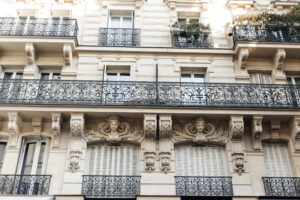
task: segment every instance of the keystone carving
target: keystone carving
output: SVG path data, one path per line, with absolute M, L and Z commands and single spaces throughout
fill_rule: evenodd
M 249 50 L 246 48 L 241 48 L 238 56 L 238 64 L 239 68 L 244 69 L 245 69 L 247 65 L 247 61 L 249 56 Z
M 43 130 L 41 129 L 42 127 L 42 118 L 40 117 L 34 117 L 33 116 L 32 121 L 33 132 L 38 133 L 39 133 Z
M 148 171 L 154 171 L 155 169 L 156 153 L 157 152 L 146 152 L 144 153 L 145 163 L 145 170 Z
M 232 139 L 241 139 L 243 138 L 244 130 L 244 125 L 243 116 L 232 116 L 231 115 L 230 120 L 229 126 L 230 134 L 232 137 Z
M 200 144 L 206 143 L 225 144 L 231 139 L 227 129 L 221 124 L 218 126 L 212 123 L 208 122 L 202 117 L 197 118 L 191 122 L 175 122 L 173 125 L 173 129 L 171 137 L 172 141 L 175 143 L 193 142 Z
M 171 153 L 169 152 L 161 152 L 159 153 L 160 165 L 161 171 L 165 172 L 166 173 L 170 171 L 171 169 L 170 163 L 171 159 Z
M 271 138 L 272 140 L 276 140 L 280 138 L 280 121 L 278 120 L 272 120 L 271 123 Z
M 274 64 L 276 69 L 281 70 L 282 70 L 286 56 L 286 51 L 283 49 L 278 49 L 274 57 Z
M 262 123 L 263 117 L 261 116 L 253 116 L 252 121 L 252 134 L 253 148 L 256 150 L 260 150 L 261 148 L 261 141 L 262 127 Z
M 35 51 L 33 43 L 26 43 L 25 47 L 26 57 L 27 65 L 32 65 L 35 61 Z
M 240 152 L 238 153 L 233 153 L 232 155 L 232 159 L 234 168 L 234 172 L 235 170 L 240 176 L 245 170 L 245 164 L 244 157 L 244 153 Z
M 8 129 L 13 135 L 17 135 L 19 134 L 22 121 L 19 116 L 17 112 L 10 112 L 12 113 L 8 113 Z
M 112 116 L 108 118 L 103 120 L 91 120 L 87 121 L 87 124 L 86 129 L 84 134 L 84 138 L 87 142 L 98 141 L 105 141 L 111 143 L 118 143 L 122 141 L 139 142 L 144 138 L 144 134 L 142 128 L 141 123 L 135 120 L 127 121 L 125 119 L 121 118 L 118 116 Z
M 61 131 L 61 124 L 62 122 L 61 117 L 61 113 L 51 113 L 52 117 L 52 131 L 53 131 L 55 135 L 59 135 Z
M 300 116 L 297 116 L 293 117 L 293 118 L 291 122 L 292 135 L 292 139 L 294 144 L 294 147 L 296 151 L 300 151 Z
M 64 57 L 65 65 L 70 65 L 72 61 L 72 49 L 71 45 L 64 45 L 63 49 Z
M 72 171 L 73 174 L 76 170 L 80 169 L 80 159 L 82 152 L 79 150 L 71 150 L 70 153 L 70 158 L 69 167 Z
M 155 138 L 156 136 L 157 124 L 156 115 L 152 116 L 148 116 L 150 117 L 146 116 L 144 118 L 144 127 L 145 137 L 148 138 Z
M 83 136 L 84 134 L 84 115 L 82 114 L 76 114 L 72 113 L 71 116 L 70 125 L 71 135 L 75 137 Z

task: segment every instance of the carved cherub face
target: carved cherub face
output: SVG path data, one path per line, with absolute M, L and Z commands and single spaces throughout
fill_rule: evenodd
M 109 121 L 109 125 L 112 132 L 117 132 L 117 130 L 119 126 L 119 121 L 116 119 L 112 119 L 110 120 Z
M 201 132 L 203 132 L 205 127 L 205 122 L 201 117 L 199 120 L 198 118 L 195 122 L 195 125 L 198 133 Z

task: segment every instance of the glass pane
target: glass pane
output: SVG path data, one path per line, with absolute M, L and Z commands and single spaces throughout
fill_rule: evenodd
M 261 83 L 266 84 L 270 84 L 271 82 L 271 76 L 268 74 L 261 74 Z
M 186 23 L 187 21 L 187 19 L 185 18 L 178 18 L 178 22 L 181 23 Z
M 197 19 L 189 19 L 189 23 L 196 23 L 200 20 Z
M 110 81 L 117 81 L 117 73 L 107 73 L 107 80 Z
M 13 73 L 11 72 L 5 72 L 4 77 L 4 79 L 12 79 Z
M 6 148 L 6 143 L 0 143 L 0 171 L 1 169 L 3 164 L 4 156 L 5 146 Z
M 126 18 L 128 17 L 125 18 L 124 16 L 123 21 L 123 27 L 121 28 L 132 28 L 132 18 Z
M 45 152 L 46 143 L 42 143 L 41 145 L 41 149 L 40 150 L 38 162 L 37 167 L 37 173 L 35 174 L 40 175 L 42 173 L 42 169 L 43 163 Z
M 22 79 L 23 77 L 23 73 L 21 72 L 17 72 L 16 75 L 16 79 Z
M 286 80 L 288 84 L 293 84 L 292 81 L 291 77 L 287 77 L 287 79 Z
M 260 83 L 260 77 L 259 73 L 254 73 L 256 74 L 250 74 L 250 83 Z
M 120 81 L 130 81 L 130 73 L 121 73 L 120 76 Z
M 191 74 L 181 74 L 181 82 L 191 82 Z
M 50 76 L 50 74 L 48 73 L 41 73 L 41 79 L 44 80 L 49 80 Z
M 204 82 L 205 80 L 204 74 L 194 74 L 194 82 Z
M 24 154 L 23 169 L 23 174 L 31 174 L 32 167 L 33 163 L 34 155 L 36 144 L 37 143 L 29 143 L 26 145 L 25 156 Z
M 110 29 L 111 28 L 120 28 L 120 17 L 111 17 Z
M 59 73 L 53 73 L 53 80 L 60 80 L 61 78 L 61 74 Z
M 300 77 L 295 77 L 294 80 L 295 80 L 295 84 L 300 85 Z

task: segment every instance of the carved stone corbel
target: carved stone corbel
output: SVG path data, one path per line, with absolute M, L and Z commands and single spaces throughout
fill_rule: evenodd
M 72 59 L 72 49 L 71 45 L 64 45 L 63 50 L 65 65 L 71 65 Z
M 161 152 L 159 153 L 160 167 L 161 171 L 166 172 L 164 173 L 168 173 L 171 169 L 171 164 L 170 166 L 171 158 L 171 152 Z
M 276 54 L 274 56 L 274 64 L 276 69 L 278 70 L 282 70 L 286 56 L 286 51 L 283 49 L 277 49 Z
M 7 113 L 8 115 L 8 130 L 14 135 L 18 135 L 20 131 L 22 121 L 17 112 L 11 112 Z
M 82 113 L 71 113 L 70 126 L 71 136 L 75 137 L 79 137 L 84 135 L 84 114 Z
M 145 114 L 144 117 L 144 123 L 145 143 L 144 161 L 145 159 L 145 170 L 148 171 L 153 171 L 155 170 L 156 160 L 156 154 L 155 141 L 157 126 L 157 115 L 155 114 Z
M 244 125 L 243 116 L 239 115 L 231 115 L 230 117 L 229 124 L 229 128 L 230 134 L 232 137 L 232 139 L 242 139 L 244 134 Z
M 40 133 L 42 130 L 42 118 L 40 117 L 34 117 L 32 118 L 32 122 L 33 132 L 36 133 Z
M 160 154 L 159 152 L 160 167 L 161 171 L 165 172 L 166 173 L 170 171 L 171 169 L 171 163 L 170 165 L 171 159 L 171 151 L 172 143 L 170 137 L 171 139 L 172 123 L 172 116 L 168 114 L 162 114 L 160 115 L 159 116 L 159 138 L 160 136 L 159 146 Z
M 242 69 L 245 69 L 247 65 L 247 61 L 249 56 L 249 50 L 246 48 L 241 48 L 239 53 L 238 56 L 238 67 Z
M 294 116 L 291 121 L 290 128 L 291 126 L 292 139 L 294 146 L 295 151 L 300 151 L 300 116 Z
M 172 120 L 171 115 L 160 115 L 159 126 L 159 134 L 160 138 L 170 138 L 171 134 L 172 126 Z
M 261 148 L 261 140 L 262 128 L 262 124 L 263 116 L 253 116 L 252 121 L 252 136 L 253 148 L 256 150 L 260 150 Z
M 70 153 L 70 158 L 69 167 L 72 171 L 73 174 L 76 170 L 80 169 L 80 159 L 82 152 L 79 150 L 71 150 Z
M 274 140 L 278 140 L 280 137 L 280 121 L 278 120 L 272 120 L 271 123 L 271 139 Z
M 61 123 L 62 125 L 61 113 L 51 113 L 52 119 L 52 131 L 54 134 L 54 146 L 59 146 L 61 133 Z
M 232 154 L 232 160 L 234 168 L 234 171 L 238 173 L 240 175 L 245 171 L 245 167 L 244 154 L 243 152 L 235 152 L 233 153 Z
M 35 61 L 35 49 L 33 43 L 26 43 L 25 47 L 26 57 L 27 65 L 32 65 Z

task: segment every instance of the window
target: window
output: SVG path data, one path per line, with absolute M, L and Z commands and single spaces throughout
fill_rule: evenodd
M 119 10 L 110 10 L 109 24 L 109 28 L 133 28 L 133 11 Z
M 11 71 L 7 70 L 8 71 L 4 72 L 3 79 L 7 80 L 14 79 L 22 79 L 23 77 L 23 72 L 18 70 Z
M 257 83 L 266 84 L 270 84 L 272 83 L 271 76 L 270 74 L 264 73 L 252 73 L 254 74 L 250 74 L 250 83 Z
M 205 82 L 205 76 L 204 74 L 194 73 L 182 73 L 181 76 L 181 82 Z
M 6 142 L 0 142 L 0 171 L 1 171 L 4 159 L 5 150 L 6 146 Z
M 106 71 L 106 80 L 109 81 L 129 81 L 131 80 L 130 73 L 130 66 L 107 66 Z
M 300 76 L 288 76 L 286 80 L 288 84 L 299 85 L 300 85 Z
M 188 23 L 199 22 L 200 17 L 200 13 L 198 12 L 178 12 L 177 14 L 178 18 L 178 22 L 181 23 L 181 22 L 184 23 Z
M 42 72 L 40 76 L 40 79 L 43 80 L 60 80 L 61 78 L 61 74 L 57 72 Z

